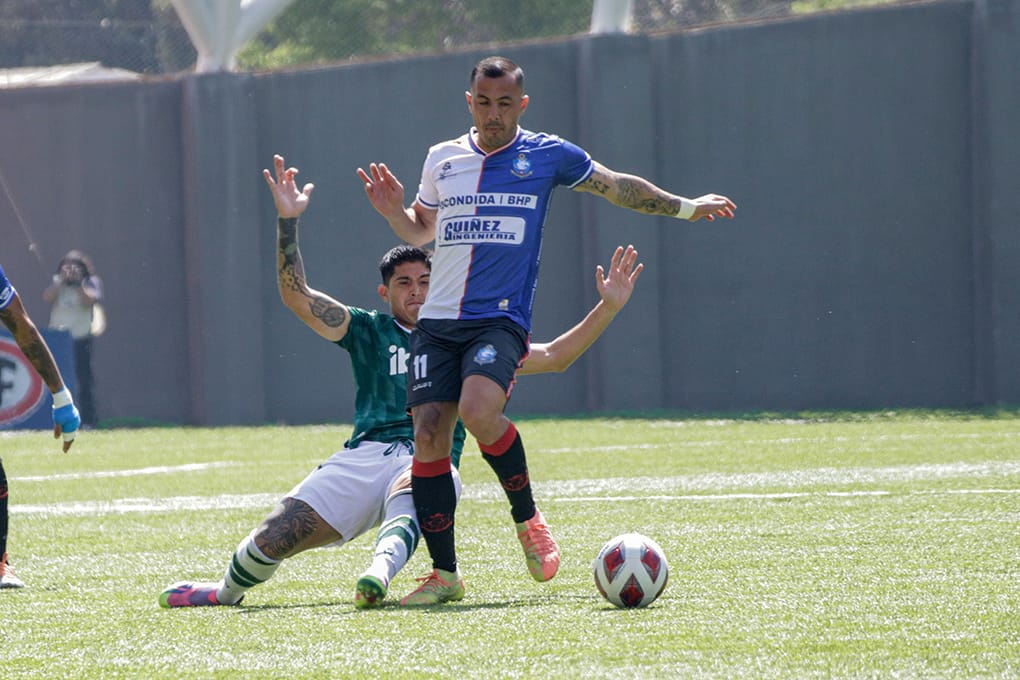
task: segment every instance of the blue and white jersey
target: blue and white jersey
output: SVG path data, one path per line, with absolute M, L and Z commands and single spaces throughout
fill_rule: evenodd
M 0 267 L 0 310 L 5 309 L 10 303 L 16 294 L 16 291 L 11 283 L 6 277 L 1 266 Z
M 510 318 L 530 333 L 532 310 L 538 275 L 544 224 L 553 190 L 560 185 L 574 187 L 590 177 L 594 167 L 590 155 L 581 148 L 554 135 L 518 129 L 517 137 L 503 148 L 487 154 L 474 144 L 475 129 L 461 137 L 434 145 L 426 157 L 416 201 L 425 207 L 437 210 L 435 248 L 428 296 L 418 318 L 457 319 Z

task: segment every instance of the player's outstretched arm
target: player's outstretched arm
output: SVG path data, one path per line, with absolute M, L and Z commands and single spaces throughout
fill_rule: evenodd
M 415 202 L 409 209 L 404 207 L 404 187 L 384 163 L 370 163 L 368 172 L 359 167 L 356 172 L 364 184 L 365 191 L 372 205 L 387 221 L 397 237 L 410 244 L 421 247 L 435 239 L 435 212 Z
M 575 189 L 601 196 L 616 205 L 646 214 L 667 216 L 696 221 L 702 218 L 712 221 L 717 217 L 733 218 L 736 204 L 727 197 L 715 194 L 707 194 L 694 199 L 690 199 L 669 193 L 643 178 L 633 175 L 613 171 L 594 161 L 594 170 L 587 180 L 578 185 Z
M 15 295 L 6 308 L 0 310 L 0 318 L 12 335 L 21 350 L 51 391 L 53 398 L 54 438 L 63 437 L 63 451 L 67 452 L 71 447 L 80 426 L 80 418 L 70 393 L 66 388 L 58 367 L 46 342 L 25 309 L 19 296 Z
M 263 175 L 272 195 L 279 218 L 298 218 L 308 207 L 311 195 L 315 187 L 312 183 L 306 183 L 300 191 L 297 186 L 296 177 L 299 171 L 296 167 L 285 168 L 285 158 L 277 153 L 273 158 L 274 168 L 272 172 L 267 169 L 263 169 Z
M 295 168 L 286 168 L 283 156 L 274 155 L 274 173 L 264 168 L 263 175 L 272 194 L 278 214 L 277 233 L 277 275 L 278 289 L 282 300 L 307 326 L 326 339 L 334 342 L 343 338 L 348 329 L 350 316 L 346 306 L 326 294 L 308 286 L 298 240 L 298 223 L 300 217 L 308 206 L 314 184 L 308 183 L 299 191 L 295 179 L 299 171 Z
M 645 265 L 636 263 L 639 253 L 629 244 L 625 250 L 621 245 L 617 247 L 609 264 L 608 272 L 599 264 L 596 271 L 596 286 L 601 299 L 580 323 L 548 343 L 533 343 L 527 359 L 519 371 L 520 375 L 564 371 L 582 355 L 604 331 L 629 300 L 635 284 Z

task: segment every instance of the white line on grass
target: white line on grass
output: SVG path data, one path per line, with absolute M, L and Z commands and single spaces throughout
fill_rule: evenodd
M 627 502 L 652 500 L 667 501 L 716 501 L 739 500 L 781 500 L 814 497 L 870 497 L 893 496 L 894 492 L 882 490 L 867 491 L 796 492 L 765 493 L 699 494 L 671 495 L 598 496 L 582 497 L 555 497 L 549 500 L 556 502 Z M 958 494 L 985 495 L 995 494 L 1020 495 L 1020 489 L 970 489 L 968 490 L 939 490 L 908 492 L 904 495 L 921 496 L 945 495 Z
M 540 496 L 555 502 L 606 502 L 643 500 L 687 501 L 768 500 L 813 497 L 868 497 L 892 495 L 900 493 L 881 489 L 841 489 L 832 487 L 866 484 L 874 485 L 893 482 L 943 481 L 950 478 L 997 479 L 1020 475 L 1020 462 L 990 461 L 982 463 L 931 464 L 877 468 L 826 468 L 780 472 L 689 475 L 685 476 L 566 480 L 535 484 Z M 285 492 L 279 494 L 237 494 L 210 496 L 189 496 L 165 498 L 131 498 L 108 501 L 77 501 L 32 505 L 12 505 L 11 513 L 51 516 L 96 515 L 135 512 L 148 513 L 199 510 L 272 508 Z M 463 500 L 487 502 L 506 502 L 499 484 L 489 482 L 465 487 Z M 1020 494 L 1020 489 L 992 488 L 978 489 L 943 489 L 902 493 L 912 495 L 968 494 Z M 799 489 L 794 491 L 747 491 L 767 486 Z M 811 485 L 823 485 L 831 488 L 814 491 L 799 490 Z M 735 489 L 730 493 L 718 493 L 724 489 Z
M 915 433 L 845 436 L 787 437 L 744 439 L 689 440 L 682 439 L 659 443 L 594 446 L 577 446 L 543 449 L 543 453 L 581 453 L 608 452 L 628 450 L 649 450 L 683 448 L 720 447 L 738 445 L 754 445 L 758 446 L 795 444 L 816 442 L 845 443 L 872 441 L 886 442 L 893 441 L 911 441 L 932 439 L 943 440 L 952 439 L 961 440 L 1020 439 L 1020 432 L 998 432 L 996 433 Z M 664 427 L 660 423 L 649 427 Z
M 106 501 L 77 501 L 31 505 L 14 505 L 9 510 L 14 514 L 23 514 L 49 516 L 88 516 L 133 513 L 147 513 L 264 508 L 268 510 L 275 506 L 283 494 L 225 494 L 214 496 L 183 496 L 164 498 L 129 498 Z
M 121 499 L 110 501 L 85 501 L 31 505 L 14 505 L 9 509 L 12 514 L 50 517 L 65 516 L 92 516 L 133 513 L 153 514 L 163 512 L 190 511 L 272 509 L 280 499 L 280 494 L 235 494 L 207 497 L 189 496 L 160 499 L 145 498 Z M 782 500 L 815 497 L 869 497 L 892 496 L 894 492 L 883 490 L 861 491 L 702 494 L 661 495 L 561 496 L 550 497 L 547 502 L 588 503 L 593 502 L 674 501 L 691 502 L 747 500 Z M 944 495 L 957 494 L 980 495 L 1020 495 L 1020 489 L 969 489 L 910 492 L 904 495 Z M 498 493 L 464 493 L 462 500 L 481 502 L 504 502 Z M 500 491 L 497 485 L 495 491 Z
M 963 477 L 1011 476 L 1020 474 L 1020 461 L 989 461 L 978 463 L 949 463 L 875 467 L 841 468 L 830 467 L 807 470 L 778 471 L 754 473 L 714 473 L 661 477 L 630 477 L 589 480 L 571 480 L 541 483 L 543 490 L 557 496 L 559 491 L 568 495 L 583 487 L 589 493 L 618 490 L 621 486 L 637 486 L 650 491 L 691 491 L 770 486 L 803 487 L 807 485 L 917 481 Z M 37 482 L 94 478 L 107 478 L 203 471 L 209 469 L 242 466 L 240 462 L 221 461 L 173 466 L 158 466 L 135 469 L 55 474 L 34 476 L 12 477 L 14 482 Z
M 32 476 L 12 477 L 11 480 L 17 482 L 37 482 L 102 478 L 128 477 L 161 474 L 172 474 L 183 472 L 203 471 L 208 469 L 223 468 L 241 465 L 240 462 L 218 462 L 187 464 L 176 466 L 157 466 L 135 469 L 65 473 Z
M 828 486 L 913 482 L 968 477 L 984 478 L 1020 476 L 1020 461 L 988 461 L 980 463 L 954 463 L 910 465 L 879 467 L 825 468 L 749 473 L 716 473 L 663 477 L 628 477 L 582 480 L 565 480 L 541 483 L 541 489 L 545 495 L 554 497 L 582 494 L 591 495 L 606 494 L 638 485 L 641 490 L 665 492 L 691 492 L 780 487 L 800 489 L 806 486 L 824 485 Z

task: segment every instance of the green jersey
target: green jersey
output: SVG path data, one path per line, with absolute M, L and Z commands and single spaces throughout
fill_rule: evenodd
M 354 433 L 344 446 L 355 448 L 364 440 L 387 442 L 402 440 L 413 440 L 413 422 L 406 409 L 409 348 L 409 331 L 401 327 L 392 315 L 348 306 L 351 318 L 347 333 L 337 344 L 350 354 L 356 386 Z M 458 466 L 465 439 L 465 429 L 458 419 L 451 454 L 453 466 Z

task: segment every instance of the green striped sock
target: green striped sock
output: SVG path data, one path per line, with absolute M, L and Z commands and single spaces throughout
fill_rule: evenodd
M 238 602 L 247 590 L 266 581 L 271 578 L 279 566 L 281 562 L 267 557 L 256 545 L 252 534 L 245 538 L 239 545 L 226 572 L 223 583 L 217 592 L 217 597 L 221 604 L 234 604 Z

